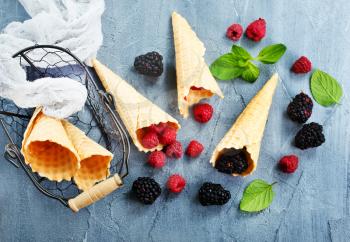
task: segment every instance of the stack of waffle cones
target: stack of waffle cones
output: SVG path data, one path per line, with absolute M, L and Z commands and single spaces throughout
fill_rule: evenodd
M 46 177 L 50 180 L 56 181 L 69 180 L 73 177 L 78 187 L 84 191 L 92 187 L 95 183 L 105 179 L 109 176 L 109 168 L 113 155 L 107 150 L 89 138 L 80 130 L 72 124 L 67 121 L 53 118 L 47 116 L 42 113 L 39 107 L 33 115 L 25 132 L 21 151 L 25 159 L 26 164 L 30 165 L 33 171 L 38 173 L 41 177 Z
M 172 16 L 176 61 L 177 88 L 178 96 L 178 105 L 181 115 L 185 118 L 187 118 L 189 114 L 189 107 L 203 99 L 212 97 L 215 93 L 222 98 L 224 97 L 216 81 L 212 75 L 204 59 L 205 52 L 205 48 L 203 44 L 199 39 L 187 21 L 182 16 L 175 12 L 173 12 Z
M 243 148 L 248 158 L 249 167 L 243 174 L 231 174 L 234 175 L 240 175 L 245 176 L 251 174 L 256 169 L 258 161 L 261 143 L 273 96 L 278 83 L 278 74 L 274 74 L 266 83 L 263 87 L 250 102 L 224 137 L 217 146 L 214 151 L 210 160 L 210 163 L 214 166 L 218 158 L 225 150 L 233 148 L 238 150 Z

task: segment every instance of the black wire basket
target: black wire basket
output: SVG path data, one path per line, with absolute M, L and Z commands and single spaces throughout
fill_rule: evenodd
M 17 58 L 21 66 L 26 69 L 28 81 L 32 81 L 38 78 L 49 77 L 57 78 L 60 77 L 68 77 L 78 81 L 86 86 L 88 94 L 87 102 L 83 110 L 67 119 L 86 133 L 85 134 L 106 148 L 113 153 L 114 157 L 111 163 L 110 171 L 111 175 L 108 179 L 97 184 L 87 191 L 81 192 L 73 181 L 65 181 L 59 182 L 51 181 L 33 172 L 30 167 L 25 162 L 20 150 L 24 132 L 35 109 L 25 109 L 19 108 L 11 101 L 6 99 L 0 98 L 0 122 L 9 141 L 5 148 L 5 158 L 17 168 L 22 167 L 32 182 L 39 191 L 50 198 L 60 201 L 64 206 L 70 207 L 74 212 L 97 201 L 115 190 L 122 185 L 122 181 L 128 174 L 128 162 L 130 150 L 130 142 L 126 131 L 118 115 L 114 110 L 114 102 L 113 98 L 109 93 L 105 92 L 101 84 L 94 79 L 91 71 L 74 55 L 68 50 L 57 46 L 47 45 L 37 45 L 23 49 L 12 56 Z

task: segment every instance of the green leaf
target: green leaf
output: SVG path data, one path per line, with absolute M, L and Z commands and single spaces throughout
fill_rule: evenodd
M 253 58 L 244 48 L 236 45 L 233 45 L 231 51 L 231 52 L 235 57 L 235 58 L 239 59 L 248 60 L 252 60 Z
M 284 54 L 286 50 L 287 49 L 285 45 L 281 44 L 275 44 L 266 47 L 262 49 L 256 59 L 265 64 L 273 64 L 277 62 Z
M 252 63 L 250 62 L 248 62 L 247 68 L 244 70 L 241 76 L 245 81 L 252 83 L 256 81 L 259 76 L 260 73 L 259 68 Z
M 211 64 L 210 69 L 211 72 L 213 76 L 221 80 L 230 80 L 238 77 L 241 76 L 241 75 L 245 68 L 240 66 L 239 61 L 234 57 L 232 53 L 227 53 L 220 57 Z
M 268 207 L 272 202 L 275 195 L 272 188 L 273 184 L 269 184 L 266 182 L 260 179 L 256 179 L 248 185 L 243 194 L 243 196 L 240 203 L 240 210 L 248 212 L 257 212 L 262 210 Z
M 315 70 L 311 77 L 311 81 L 310 85 L 312 94 L 317 103 L 321 105 L 326 107 L 339 102 L 342 96 L 343 92 L 342 88 L 336 79 L 335 79 L 328 74 L 320 70 Z

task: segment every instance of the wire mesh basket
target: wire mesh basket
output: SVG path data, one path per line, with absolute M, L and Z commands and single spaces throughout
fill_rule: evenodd
M 99 183 L 87 191 L 81 192 L 77 187 L 73 180 L 60 182 L 51 181 L 33 172 L 30 167 L 24 162 L 24 158 L 20 151 L 24 132 L 35 109 L 25 109 L 19 108 L 12 102 L 6 99 L 0 98 L 0 122 L 9 141 L 5 148 L 5 158 L 16 167 L 22 167 L 35 186 L 40 192 L 49 197 L 57 200 L 74 211 L 77 211 L 82 208 L 95 202 L 118 188 L 122 183 L 122 179 L 128 175 L 128 161 L 130 150 L 130 143 L 124 127 L 119 117 L 114 110 L 114 101 L 112 96 L 104 91 L 100 83 L 95 81 L 89 69 L 75 56 L 68 50 L 57 46 L 45 45 L 36 45 L 22 50 L 13 55 L 13 58 L 17 58 L 21 66 L 26 69 L 28 81 L 32 81 L 38 78 L 49 77 L 68 77 L 78 81 L 86 86 L 88 94 L 87 102 L 83 110 L 76 114 L 68 118 L 68 120 L 82 130 L 88 136 L 98 143 L 105 147 L 114 154 L 110 169 L 111 177 L 106 180 Z

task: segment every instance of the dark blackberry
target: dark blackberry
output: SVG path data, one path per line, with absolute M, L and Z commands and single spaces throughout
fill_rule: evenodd
M 307 95 L 302 92 L 301 93 L 295 96 L 293 100 L 289 104 L 287 108 L 287 113 L 291 120 L 300 123 L 305 123 L 310 117 L 312 113 L 313 106 L 313 102 L 311 98 Z
M 145 55 L 141 55 L 135 58 L 134 65 L 135 69 L 141 74 L 158 77 L 159 76 L 163 73 L 163 62 L 162 64 L 163 57 L 158 53 L 154 51 L 146 54 Z
M 159 197 L 161 193 L 161 189 L 159 184 L 152 178 L 148 177 L 139 177 L 138 179 L 133 182 L 132 190 L 140 201 L 145 204 L 151 204 Z
M 237 150 L 237 149 L 232 148 L 228 150 L 227 150 L 221 155 L 219 157 L 216 162 L 215 167 L 217 170 L 223 173 L 230 174 L 237 173 L 235 174 L 240 174 L 247 170 L 249 165 L 247 159 L 245 152 L 241 149 Z
M 221 205 L 225 204 L 230 200 L 231 196 L 230 192 L 224 189 L 220 184 L 216 184 L 209 182 L 205 182 L 201 187 L 199 190 L 199 199 L 200 203 L 204 206 L 213 205 Z
M 323 126 L 317 123 L 313 122 L 308 124 L 303 125 L 302 129 L 298 131 L 298 132 L 295 137 L 295 146 L 303 150 L 306 149 L 320 146 L 322 144 L 325 142 L 325 138 L 323 132 Z

